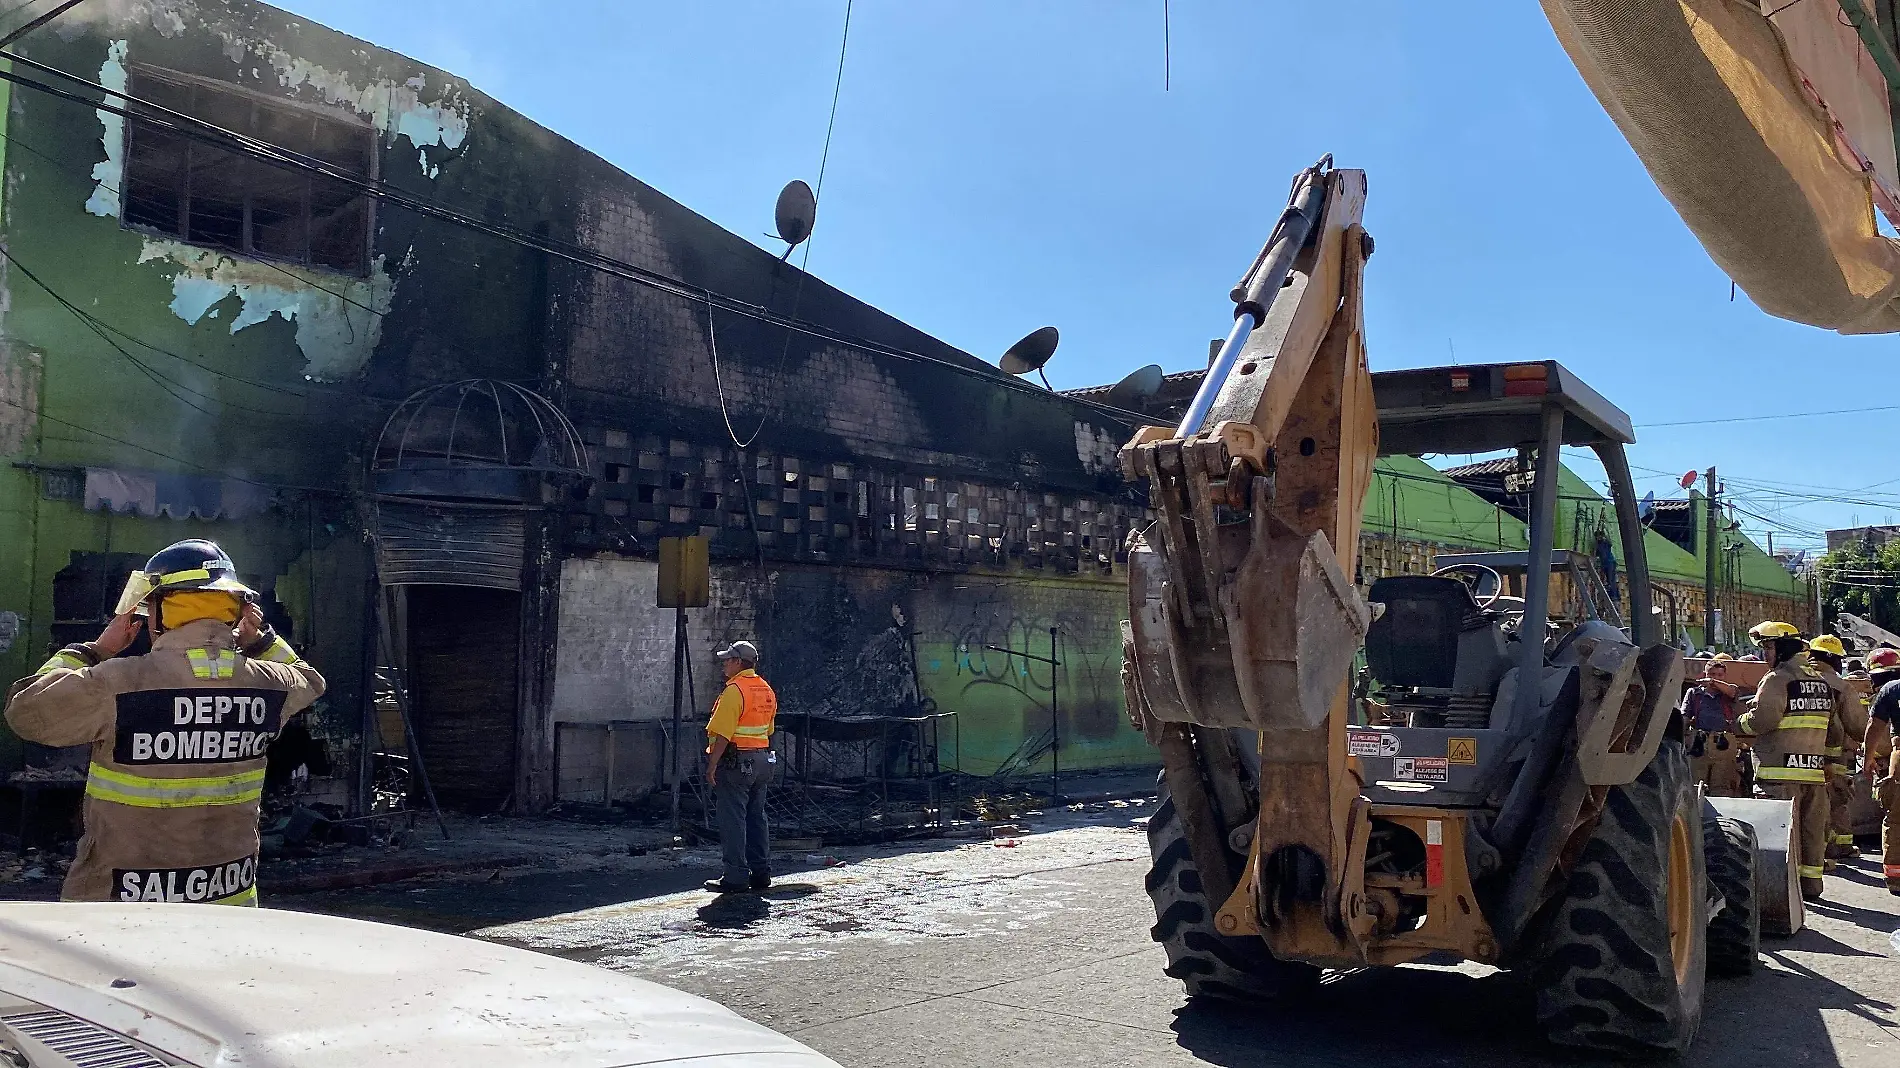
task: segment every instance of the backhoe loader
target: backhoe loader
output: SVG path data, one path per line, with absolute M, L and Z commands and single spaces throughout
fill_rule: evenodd
M 1747 972 L 1756 964 L 1763 911 L 1787 913 L 1787 887 L 1757 887 L 1758 847 L 1750 824 L 1715 812 L 1690 779 L 1679 716 L 1682 658 L 1659 637 L 1625 447 L 1635 439 L 1627 416 L 1554 361 L 1368 373 L 1361 286 L 1373 243 L 1361 224 L 1366 176 L 1325 159 L 1300 174 L 1275 230 L 1233 292 L 1236 322 L 1178 427 L 1143 427 L 1119 454 L 1126 477 L 1146 481 L 1155 521 L 1131 541 L 1123 677 L 1129 712 L 1161 755 L 1164 799 L 1149 824 L 1157 939 L 1191 995 L 1250 999 L 1286 995 L 1314 985 L 1322 970 L 1460 959 L 1529 970 L 1540 1028 L 1556 1043 L 1637 1055 L 1686 1049 L 1700 1020 L 1705 971 Z M 1363 506 L 1378 455 L 1514 451 L 1530 497 L 1528 553 L 1463 559 L 1440 574 L 1380 577 L 1363 595 L 1355 579 Z M 1629 627 L 1607 611 L 1551 612 L 1559 452 L 1564 446 L 1592 449 L 1608 474 L 1621 538 Z M 1382 698 L 1382 716 L 1369 723 L 1349 684 L 1359 650 Z

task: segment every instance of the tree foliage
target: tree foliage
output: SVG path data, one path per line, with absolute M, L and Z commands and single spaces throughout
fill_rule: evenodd
M 1842 611 L 1853 614 L 1890 629 L 1900 629 L 1900 539 L 1877 545 L 1869 538 L 1861 538 L 1821 556 L 1817 564 L 1823 581 L 1822 597 L 1825 616 L 1831 623 Z

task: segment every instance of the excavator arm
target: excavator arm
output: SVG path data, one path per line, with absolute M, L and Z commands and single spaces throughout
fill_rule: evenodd
M 1363 506 L 1378 450 L 1377 416 L 1364 349 L 1362 277 L 1373 243 L 1361 224 L 1367 182 L 1362 171 L 1332 168 L 1330 157 L 1301 173 L 1274 233 L 1233 291 L 1236 324 L 1179 427 L 1144 427 L 1120 453 L 1125 475 L 1147 480 L 1155 522 L 1130 546 L 1130 619 L 1123 633 L 1129 705 L 1161 752 L 1169 787 L 1222 933 L 1262 932 L 1277 956 L 1348 957 L 1358 868 L 1346 858 L 1360 790 L 1349 778 L 1345 739 L 1348 670 L 1372 615 L 1353 584 Z M 1257 732 L 1259 773 L 1247 784 L 1246 732 Z

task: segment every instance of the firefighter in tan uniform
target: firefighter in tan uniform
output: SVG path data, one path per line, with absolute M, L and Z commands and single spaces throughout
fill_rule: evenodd
M 57 652 L 35 675 L 14 685 L 4 716 L 23 739 L 54 746 L 91 745 L 91 759 L 84 806 L 84 833 L 61 894 L 65 900 L 171 901 L 255 905 L 259 813 L 268 745 L 286 721 L 322 695 L 325 680 L 267 626 L 227 555 L 213 543 L 194 539 L 161 550 L 128 584 L 116 617 L 95 642 L 72 645 Z M 151 653 L 116 659 L 144 624 L 153 634 Z
M 1868 687 L 1866 677 L 1842 675 L 1846 651 L 1840 639 L 1832 635 L 1823 635 L 1809 641 L 1810 667 L 1834 690 L 1836 702 L 1835 721 L 1830 727 L 1827 750 L 1828 770 L 1827 788 L 1830 812 L 1826 869 L 1831 872 L 1837 860 L 1858 858 L 1848 813 L 1852 799 L 1854 767 L 1867 726 L 1865 699 Z
M 1798 629 L 1785 622 L 1765 621 L 1749 631 L 1771 669 L 1761 680 L 1749 710 L 1737 719 L 1738 732 L 1753 739 L 1758 765 L 1757 782 L 1769 797 L 1794 802 L 1799 874 L 1803 898 L 1813 901 L 1821 899 L 1828 831 L 1826 756 L 1830 726 L 1836 726 L 1834 689 L 1811 669 Z
M 1900 653 L 1890 649 L 1873 651 L 1868 660 L 1872 682 L 1876 687 L 1863 749 L 1867 774 L 1872 778 L 1875 798 L 1884 815 L 1882 831 L 1883 871 L 1886 886 L 1890 893 L 1900 897 L 1900 748 L 1894 745 L 1895 728 L 1900 722 Z

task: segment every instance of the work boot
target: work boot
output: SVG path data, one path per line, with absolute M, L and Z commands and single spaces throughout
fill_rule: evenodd
M 771 885 L 771 876 L 764 874 L 755 874 L 750 875 L 749 889 L 756 892 L 761 892 L 767 890 Z
M 703 884 L 704 889 L 719 894 L 742 893 L 750 892 L 753 888 L 744 884 L 733 884 L 727 883 L 722 879 L 708 880 Z

